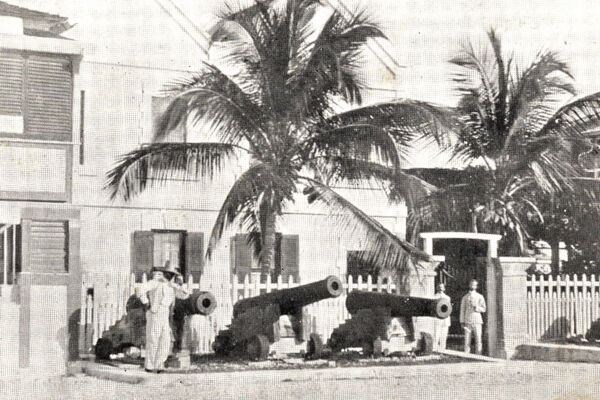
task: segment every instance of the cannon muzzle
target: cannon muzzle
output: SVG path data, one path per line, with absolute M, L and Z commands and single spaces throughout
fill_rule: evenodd
M 341 280 L 334 276 L 330 276 L 322 280 L 292 288 L 277 290 L 257 296 L 240 300 L 234 306 L 234 317 L 252 308 L 265 308 L 272 304 L 276 304 L 280 306 L 280 315 L 288 315 L 293 314 L 303 307 L 312 303 L 325 299 L 339 297 L 343 291 L 343 286 Z
M 442 319 L 446 318 L 452 313 L 452 307 L 449 300 L 443 298 L 437 299 L 403 296 L 380 292 L 351 291 L 346 300 L 346 308 L 351 314 L 355 314 L 359 310 L 363 309 L 386 308 L 390 309 L 392 317 L 432 316 Z
M 217 303 L 215 298 L 213 294 L 209 292 L 196 291 L 185 299 L 181 300 L 178 299 L 176 307 L 182 307 L 184 315 L 198 314 L 206 316 L 210 315 L 216 307 Z

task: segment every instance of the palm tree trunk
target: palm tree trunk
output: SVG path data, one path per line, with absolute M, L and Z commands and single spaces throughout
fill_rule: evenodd
M 270 212 L 265 217 L 262 235 L 262 241 L 261 252 L 259 256 L 259 262 L 261 270 L 261 281 L 266 281 L 268 275 L 270 275 L 274 269 L 274 258 L 276 241 L 275 222 L 276 217 L 274 213 Z

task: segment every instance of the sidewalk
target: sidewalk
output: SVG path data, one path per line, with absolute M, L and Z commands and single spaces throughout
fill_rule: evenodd
M 311 368 L 254 370 L 231 371 L 223 372 L 218 371 L 206 373 L 192 371 L 188 373 L 184 371 L 178 372 L 170 371 L 160 374 L 147 373 L 139 365 L 121 364 L 117 366 L 98 363 L 91 361 L 82 361 L 80 364 L 81 372 L 97 378 L 132 384 L 155 382 L 181 381 L 183 379 L 208 380 L 223 383 L 231 379 L 232 375 L 247 382 L 254 382 L 258 383 L 264 381 L 282 380 L 287 382 L 309 380 L 372 379 L 389 378 L 402 372 L 402 376 L 406 375 L 407 370 L 421 370 L 429 368 L 443 368 L 452 370 L 463 364 L 472 364 L 471 362 L 430 364 L 422 365 L 397 365 L 393 366 L 383 365 L 340 367 L 330 367 L 315 369 Z M 475 363 L 502 363 L 506 361 L 483 356 L 448 350 L 439 352 L 449 356 L 464 358 Z

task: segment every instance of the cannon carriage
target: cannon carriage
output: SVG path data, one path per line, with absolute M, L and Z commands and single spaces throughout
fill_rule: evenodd
M 352 317 L 334 330 L 329 339 L 327 345 L 334 353 L 346 348 L 362 348 L 365 355 L 379 356 L 396 352 L 415 352 L 428 353 L 432 351 L 433 340 L 430 334 L 422 332 L 418 338 L 414 326 L 413 317 L 431 317 L 443 319 L 449 316 L 452 310 L 450 302 L 446 299 L 437 299 L 403 296 L 379 292 L 354 291 L 349 293 L 346 302 L 346 307 Z
M 145 346 L 146 336 L 146 307 L 135 294 L 130 296 L 126 304 L 126 315 L 102 334 L 95 345 L 95 354 L 97 359 L 106 360 L 114 353 L 119 353 L 130 347 L 141 348 Z M 216 299 L 212 293 L 196 290 L 185 299 L 176 299 L 173 308 L 172 326 L 175 339 L 175 349 L 180 348 L 184 321 L 185 316 L 196 315 L 208 316 L 213 312 L 217 305 Z
M 336 276 L 330 276 L 326 279 L 292 288 L 279 290 L 238 301 L 234 306 L 232 323 L 228 328 L 219 332 L 213 344 L 213 349 L 217 355 L 240 354 L 254 360 L 264 359 L 268 356 L 271 344 L 280 341 L 283 335 L 281 331 L 280 318 L 288 317 L 292 328 L 295 344 L 307 344 L 306 352 L 309 356 L 319 357 L 323 347 L 323 342 L 320 336 L 312 332 L 312 325 L 309 316 L 303 311 L 303 307 L 325 299 L 339 297 L 343 291 L 342 282 Z

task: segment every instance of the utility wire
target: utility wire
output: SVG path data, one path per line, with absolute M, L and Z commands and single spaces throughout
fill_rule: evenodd
M 195 31 L 208 41 L 210 40 L 210 39 L 204 30 L 200 29 L 195 23 L 194 21 L 189 18 L 173 0 L 167 0 L 179 13 L 194 29 Z
M 187 36 L 191 38 L 198 47 L 203 51 L 205 55 L 208 55 L 208 51 L 206 47 L 199 41 L 197 39 L 192 33 L 177 20 L 173 15 L 160 1 L 161 0 L 154 0 L 155 3 L 174 21 Z

